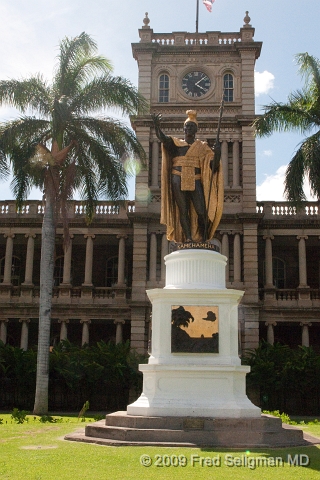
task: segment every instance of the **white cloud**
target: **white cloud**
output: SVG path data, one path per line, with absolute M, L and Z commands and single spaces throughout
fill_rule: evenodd
M 255 72 L 255 96 L 257 97 L 262 94 L 268 94 L 270 90 L 274 88 L 274 80 L 275 78 L 273 74 L 265 70 L 265 71 L 261 73 L 256 71 Z
M 283 193 L 284 189 L 284 177 L 286 169 L 286 164 L 277 169 L 275 174 L 271 175 L 267 175 L 265 179 L 261 185 L 257 185 L 256 192 L 258 201 L 283 201 L 284 199 Z
M 264 150 L 262 153 L 264 156 L 271 157 L 273 154 L 272 150 Z
M 285 201 L 284 194 L 284 179 L 287 165 L 283 165 L 279 167 L 275 174 L 270 175 L 266 175 L 265 180 L 259 185 L 257 185 L 256 191 L 257 201 Z M 309 184 L 307 178 L 305 178 L 304 185 L 304 189 L 306 196 L 309 201 L 315 201 L 316 199 L 311 196 Z

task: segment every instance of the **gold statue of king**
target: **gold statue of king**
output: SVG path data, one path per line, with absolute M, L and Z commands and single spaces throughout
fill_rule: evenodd
M 208 241 L 212 239 L 221 219 L 224 199 L 223 178 L 220 144 L 216 142 L 213 151 L 207 143 L 196 138 L 196 133 L 198 129 L 197 112 L 193 110 L 188 110 L 186 120 L 184 124 L 184 140 L 165 135 L 160 127 L 161 114 L 152 115 L 156 134 L 162 145 L 161 196 L 161 223 L 167 226 L 167 239 L 178 243 L 201 242 Z

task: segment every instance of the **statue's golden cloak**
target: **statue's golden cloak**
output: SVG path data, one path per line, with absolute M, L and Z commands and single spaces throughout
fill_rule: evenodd
M 208 206 L 209 195 L 212 172 L 210 168 L 210 163 L 214 155 L 207 143 L 199 140 L 195 140 L 188 150 L 185 156 L 195 157 L 199 158 L 201 173 L 201 180 L 203 187 L 206 207 L 208 211 L 208 239 L 212 239 L 221 219 L 222 214 L 224 197 L 223 180 L 223 175 L 221 161 L 219 167 L 212 180 L 210 199 L 210 205 Z M 180 243 L 186 240 L 181 227 L 179 210 L 172 196 L 171 182 L 172 162 L 172 158 L 162 143 L 162 160 L 161 183 L 161 214 L 160 223 L 167 225 L 167 240 L 174 241 Z M 197 215 L 191 201 L 190 210 L 191 232 L 193 241 L 201 241 L 200 235 L 198 229 Z M 181 147 L 189 145 L 185 141 L 172 137 L 176 146 Z

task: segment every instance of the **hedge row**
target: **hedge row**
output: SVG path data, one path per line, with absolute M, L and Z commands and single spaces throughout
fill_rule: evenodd
M 49 392 L 49 410 L 79 411 L 85 402 L 89 401 L 91 410 L 112 411 L 125 408 L 129 401 L 129 393 L 135 390 L 137 394 L 141 390 L 142 378 L 137 366 L 146 360 L 131 351 L 129 342 L 119 344 L 99 342 L 91 346 L 78 347 L 65 340 L 50 352 Z M 250 365 L 251 371 L 247 378 L 248 391 L 254 394 L 260 406 L 267 410 L 279 410 L 291 414 L 320 415 L 320 355 L 311 348 L 303 347 L 292 349 L 285 345 L 279 344 L 271 345 L 263 341 L 257 349 L 245 352 L 241 363 Z M 37 355 L 34 349 L 25 350 L 0 343 L 0 409 L 11 409 L 16 407 L 32 411 L 34 400 Z
M 260 398 L 260 405 L 263 409 L 270 410 L 278 410 L 293 415 L 301 414 L 306 415 L 320 415 L 320 355 L 314 351 L 312 347 L 299 347 L 296 349 L 292 349 L 288 346 L 277 343 L 273 346 L 266 342 L 262 342 L 257 349 L 246 351 L 241 363 L 251 366 L 251 372 L 247 376 L 247 387 L 248 391 L 258 393 L 258 398 Z
M 129 392 L 134 389 L 138 391 L 141 389 L 141 376 L 137 365 L 145 360 L 130 350 L 129 342 L 121 344 L 107 343 L 101 341 L 94 345 L 79 347 L 74 345 L 67 341 L 63 341 L 50 352 L 49 390 L 49 410 L 80 410 L 85 401 L 89 401 L 90 409 L 108 411 L 119 409 L 125 409 L 129 399 Z M 32 410 L 34 401 L 37 353 L 33 348 L 25 352 L 19 348 L 4 344 L 0 342 L 0 408 L 9 409 L 16 407 L 23 409 Z

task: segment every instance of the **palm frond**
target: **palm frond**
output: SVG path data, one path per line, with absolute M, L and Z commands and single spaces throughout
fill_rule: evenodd
M 31 184 L 29 176 L 25 173 L 23 169 L 18 170 L 16 174 L 13 178 L 10 185 L 12 193 L 16 200 L 16 207 L 18 212 L 22 210 L 23 203 L 28 197 L 30 193 L 31 188 Z
M 29 160 L 35 153 L 35 145 L 29 142 L 26 142 L 22 144 L 18 143 L 14 146 L 12 146 L 10 154 L 10 159 L 12 166 L 13 180 L 12 178 L 11 185 L 12 192 L 16 200 L 17 210 L 20 210 L 24 201 L 28 198 L 31 188 L 34 184 L 32 180 L 32 167 L 29 162 Z
M 1 132 L 0 134 L 0 180 L 4 181 L 7 180 L 8 177 L 10 173 L 9 163 L 4 149 L 1 143 Z
M 105 57 L 99 56 L 92 56 L 90 57 L 79 58 L 77 64 L 71 69 L 66 73 L 62 91 L 60 88 L 60 93 L 73 99 L 78 93 L 82 91 L 83 87 L 85 87 L 87 83 L 91 81 L 94 75 L 101 74 L 112 69 L 110 62 Z
M 115 156 L 121 158 L 125 155 L 138 156 L 143 164 L 144 163 L 145 157 L 145 152 L 142 146 L 136 137 L 134 132 L 122 122 L 113 119 L 109 117 L 96 118 L 92 117 L 79 117 L 73 121 L 71 125 L 66 127 L 67 131 L 73 131 L 73 136 L 81 140 L 82 134 L 86 140 L 86 141 L 93 137 L 107 145 L 113 152 Z
M 112 151 L 109 150 L 106 146 L 99 142 L 91 139 L 90 144 L 88 141 L 87 145 L 82 144 L 82 152 L 78 159 L 77 166 L 80 173 L 84 174 L 90 167 L 91 173 L 90 178 L 92 179 L 94 174 L 95 188 L 97 196 L 103 196 L 110 200 L 115 200 L 124 199 L 127 195 L 126 174 L 122 164 Z M 81 157 L 84 153 L 85 157 Z
M 305 79 L 306 83 L 310 85 L 312 83 L 317 86 L 319 93 L 320 91 L 320 61 L 315 56 L 310 55 L 306 52 L 307 53 L 300 53 L 295 56 L 296 61 L 299 66 L 299 70 L 301 74 Z
M 80 196 L 80 198 L 84 201 L 86 209 L 86 219 L 88 224 L 91 223 L 94 216 L 96 203 L 99 196 L 97 183 L 97 179 L 93 162 L 92 163 L 91 157 L 88 153 L 87 149 L 80 146 L 78 153 L 81 158 L 81 162 L 78 163 L 77 169 L 78 179 L 77 186 Z
M 309 112 L 301 108 L 288 104 L 273 102 L 275 103 L 263 107 L 265 113 L 257 118 L 253 123 L 255 133 L 258 137 L 269 136 L 274 132 L 286 132 L 295 130 L 301 133 L 311 130 L 314 126 L 314 122 L 312 116 L 310 116 Z
M 10 153 L 11 148 L 15 148 L 18 143 L 23 143 L 27 139 L 29 143 L 38 143 L 49 136 L 50 129 L 50 122 L 46 120 L 38 119 L 34 117 L 25 116 L 12 121 L 0 124 L 0 135 L 2 147 L 6 153 Z
M 127 176 L 126 172 L 123 167 L 119 162 L 109 162 L 108 165 L 105 165 L 104 171 L 101 171 L 100 180 L 98 188 L 99 196 L 114 201 L 120 200 L 124 200 L 128 196 L 127 183 Z M 113 181 L 117 178 L 117 182 Z
M 313 96 L 309 90 L 305 88 L 302 88 L 304 89 L 294 91 L 289 94 L 288 99 L 288 106 L 294 109 L 306 110 L 308 111 L 312 108 L 313 102 L 314 101 Z
M 86 33 L 82 32 L 79 36 L 72 38 L 65 37 L 60 44 L 60 53 L 58 57 L 58 63 L 54 83 L 54 90 L 57 97 L 64 95 L 71 97 L 83 86 L 83 82 L 87 80 L 96 73 L 106 73 L 112 69 L 110 62 L 105 58 L 101 56 L 95 55 L 97 48 L 96 42 Z
M 47 85 L 42 76 L 39 73 L 38 75 L 24 80 L 6 80 L 0 81 L 0 104 L 6 104 L 15 107 L 23 113 L 28 109 L 39 112 L 42 115 L 47 116 L 50 114 L 51 98 L 51 94 L 50 89 Z
M 317 133 L 308 138 L 303 142 L 302 147 L 303 154 L 305 167 L 308 172 L 310 186 L 312 195 L 317 196 L 317 198 L 320 198 L 320 132 Z
M 296 60 L 300 67 L 300 72 L 305 79 L 305 85 L 303 89 L 294 92 L 289 95 L 287 103 L 281 103 L 273 101 L 271 104 L 263 107 L 264 114 L 260 116 L 254 121 L 253 126 L 255 130 L 255 134 L 260 137 L 271 135 L 274 131 L 283 132 L 294 130 L 303 133 L 309 133 L 315 127 L 320 126 L 320 60 L 306 53 L 296 55 Z
M 75 113 L 83 115 L 94 111 L 108 108 L 120 112 L 124 115 L 132 115 L 146 112 L 148 108 L 148 103 L 133 85 L 127 80 L 120 76 L 114 77 L 107 73 L 106 75 L 96 78 L 86 85 L 73 100 L 71 108 Z
M 299 206 L 301 202 L 307 200 L 303 188 L 304 179 L 306 172 L 306 167 L 304 161 L 303 148 L 301 145 L 288 165 L 285 175 L 285 188 L 284 192 L 286 199 L 294 204 Z

